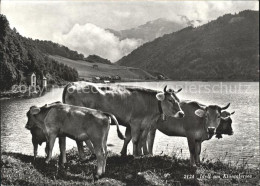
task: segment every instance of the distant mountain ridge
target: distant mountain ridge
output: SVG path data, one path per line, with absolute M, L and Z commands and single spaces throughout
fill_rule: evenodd
M 118 61 L 117 64 L 127 66 L 135 67 L 150 71 L 155 71 L 160 72 L 175 80 L 226 80 L 259 81 L 259 11 L 253 11 L 247 10 L 234 15 L 228 14 L 222 16 L 215 20 L 196 28 L 191 27 L 187 27 L 177 32 L 165 35 L 151 42 L 146 43 Z
M 128 38 L 141 39 L 145 42 L 154 40 L 156 38 L 163 36 L 164 34 L 168 34 L 179 30 L 183 28 L 188 25 L 185 22 L 182 24 L 172 21 L 162 18 L 161 18 L 151 21 L 148 22 L 135 28 L 128 29 L 124 30 L 118 31 L 111 29 L 105 29 L 107 30 L 114 34 L 116 36 L 121 40 Z

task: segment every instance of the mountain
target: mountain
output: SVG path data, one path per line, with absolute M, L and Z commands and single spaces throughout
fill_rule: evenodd
M 0 61 L 1 61 L 0 65 L 1 69 L 0 76 L 0 90 L 6 90 L 10 89 L 12 85 L 17 84 L 26 84 L 26 79 L 27 75 L 33 72 L 41 76 L 48 74 L 48 83 L 60 83 L 66 81 L 73 81 L 77 80 L 78 76 L 78 72 L 76 70 L 69 67 L 67 65 L 61 64 L 47 56 L 47 51 L 43 52 L 43 48 L 50 50 L 49 45 L 55 44 L 51 42 L 38 41 L 23 37 L 19 34 L 15 28 L 13 29 L 10 28 L 9 23 L 5 16 L 0 14 Z M 62 46 L 56 44 L 53 50 L 53 54 L 59 51 L 63 53 L 66 49 L 68 55 L 76 53 L 69 50 Z
M 86 58 L 84 58 L 84 62 L 85 61 L 92 63 L 97 63 L 110 64 L 111 65 L 112 64 L 111 61 L 110 61 L 107 59 L 105 59 L 99 56 L 95 55 L 90 55 Z
M 80 54 L 76 51 L 71 50 L 67 47 L 51 41 L 44 41 L 36 39 L 35 41 L 34 39 L 34 43 L 41 52 L 46 54 L 53 55 L 57 55 L 74 60 L 81 60 L 85 57 L 84 56 L 83 54 Z
M 156 38 L 163 36 L 164 34 L 168 34 L 174 32 L 183 28 L 188 25 L 185 23 L 181 24 L 162 18 L 160 18 L 153 21 L 150 21 L 146 23 L 135 28 L 128 29 L 119 31 L 117 31 L 110 29 L 106 29 L 115 35 L 116 36 L 120 38 L 120 40 L 126 39 L 128 38 L 141 39 L 145 42 L 154 40 Z
M 215 20 L 196 28 L 188 27 L 174 33 L 166 35 L 151 42 L 146 43 L 118 61 L 117 64 L 128 66 L 141 68 L 145 70 L 160 72 L 175 80 L 226 80 L 259 81 L 259 11 L 254 11 L 246 10 L 234 15 L 227 14 Z

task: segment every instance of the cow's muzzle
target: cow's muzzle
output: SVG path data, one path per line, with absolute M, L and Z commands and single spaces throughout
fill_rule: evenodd
M 173 116 L 176 118 L 183 118 L 185 115 L 183 111 L 179 111 Z
M 214 135 L 216 131 L 216 128 L 214 127 L 209 127 L 208 126 L 207 131 L 209 135 Z
M 27 124 L 26 124 L 25 128 L 29 130 L 33 127 L 31 126 Z

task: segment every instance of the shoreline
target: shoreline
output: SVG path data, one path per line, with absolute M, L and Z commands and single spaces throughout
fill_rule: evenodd
M 33 98 L 42 96 L 47 92 L 52 91 L 50 90 L 56 86 L 64 86 L 69 82 L 58 85 L 58 84 L 49 85 L 46 89 L 46 90 L 40 93 L 28 95 L 28 92 L 23 93 L 21 92 L 12 92 L 12 90 L 2 91 L 0 91 L 0 100 L 12 99 L 17 98 Z M 136 80 L 128 80 L 124 81 L 124 80 L 119 81 L 111 82 L 108 84 L 123 83 L 140 83 L 159 82 L 171 82 L 169 81 L 178 82 L 202 82 L 227 83 L 231 82 L 244 83 L 260 83 L 257 81 L 211 81 L 193 80 L 169 80 L 171 79 L 163 80 L 141 80 L 139 81 L 135 79 Z
M 80 185 L 84 184 L 89 185 L 99 185 L 103 184 L 110 185 L 188 185 L 230 185 L 234 184 L 251 185 L 257 185 L 259 182 L 259 169 L 251 169 L 241 166 L 237 167 L 226 164 L 220 161 L 214 162 L 207 160 L 202 161 L 200 167 L 191 167 L 189 164 L 189 160 L 177 158 L 176 156 L 159 155 L 153 156 L 144 156 L 136 158 L 130 155 L 123 157 L 110 151 L 108 152 L 107 167 L 105 176 L 94 183 L 93 177 L 96 167 L 96 160 L 90 159 L 84 162 L 80 162 L 76 148 L 72 149 L 67 151 L 67 163 L 64 168 L 59 167 L 58 162 L 58 157 L 54 156 L 49 165 L 45 165 L 43 157 L 38 157 L 35 163 L 33 163 L 33 156 L 17 153 L 7 152 L 3 152 L 1 158 L 1 164 L 2 170 L 1 172 L 2 184 L 7 185 L 27 185 L 46 184 L 69 185 Z M 85 147 L 83 148 L 89 159 L 92 153 Z

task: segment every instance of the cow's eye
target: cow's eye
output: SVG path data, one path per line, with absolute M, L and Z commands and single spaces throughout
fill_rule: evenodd
M 174 103 L 174 100 L 170 99 L 168 101 L 172 103 Z

